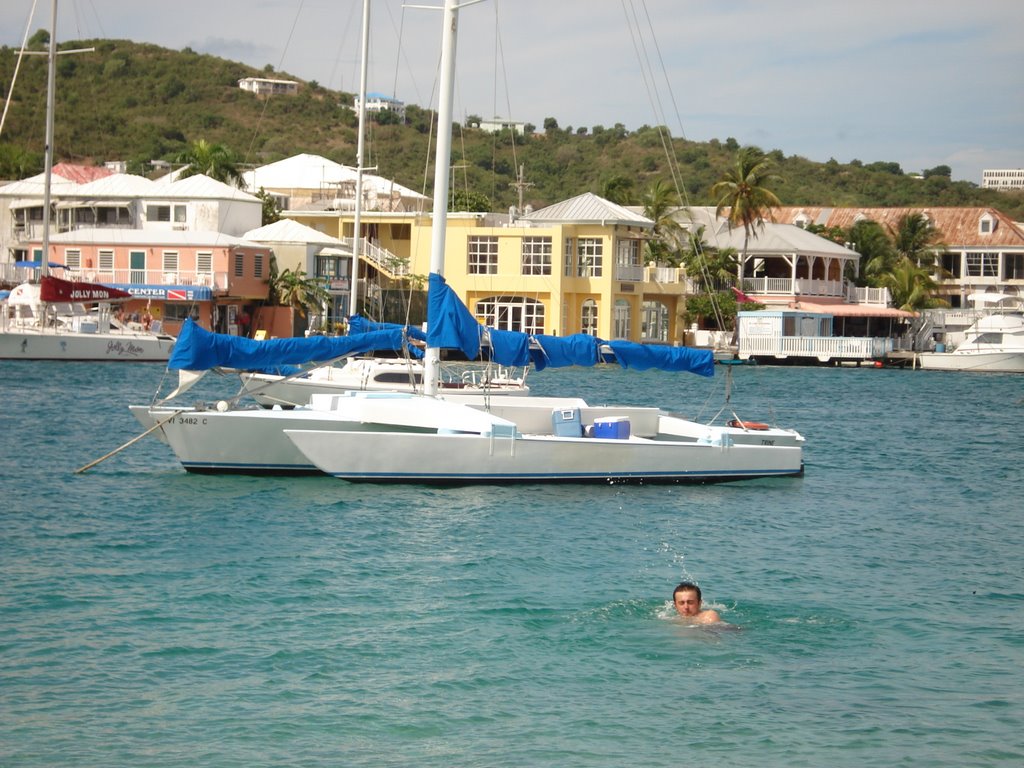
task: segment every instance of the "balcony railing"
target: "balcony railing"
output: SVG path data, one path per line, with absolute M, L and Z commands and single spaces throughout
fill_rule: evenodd
M 135 284 L 208 287 L 215 291 L 228 290 L 228 272 L 200 272 L 185 270 L 173 272 L 151 269 L 133 269 L 101 270 L 88 268 L 77 270 L 57 270 L 55 274 L 69 280 L 78 280 L 108 284 Z
M 758 295 L 790 295 L 795 296 L 840 298 L 844 297 L 844 285 L 842 281 L 802 278 L 797 279 L 769 277 L 744 277 L 741 281 L 741 289 L 744 293 Z

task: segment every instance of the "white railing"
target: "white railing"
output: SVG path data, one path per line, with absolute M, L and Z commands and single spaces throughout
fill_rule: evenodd
M 686 280 L 684 271 L 680 268 L 670 267 L 647 267 L 644 278 L 645 282 L 652 282 L 664 284 L 672 284 L 681 283 Z
M 70 280 L 78 280 L 108 284 L 134 284 L 199 286 L 208 287 L 215 291 L 228 290 L 228 272 L 202 272 L 189 271 L 167 272 L 156 269 L 132 269 L 102 270 L 85 268 L 78 270 L 55 270 L 55 275 Z M 38 269 L 31 272 L 38 273 Z
M 854 286 L 850 284 L 847 297 L 851 303 L 882 306 L 888 306 L 891 298 L 890 293 L 888 288 L 881 288 Z
M 815 358 L 822 362 L 834 359 L 864 360 L 882 357 L 893 350 L 893 340 L 888 338 L 856 337 L 808 337 L 804 336 L 776 337 L 753 336 L 745 339 L 741 334 L 738 346 L 738 353 L 741 358 L 752 356 L 773 356 L 779 358 L 796 357 Z
M 802 278 L 797 279 L 768 277 L 757 278 L 745 277 L 741 281 L 741 289 L 744 293 L 758 295 L 787 295 L 811 297 L 825 297 L 840 298 L 844 296 L 843 281 Z
M 376 265 L 391 275 L 402 276 L 409 274 L 408 261 L 399 257 L 364 238 L 359 243 L 359 257 Z M 348 246 L 351 251 L 354 247 L 354 238 L 342 238 L 342 242 Z

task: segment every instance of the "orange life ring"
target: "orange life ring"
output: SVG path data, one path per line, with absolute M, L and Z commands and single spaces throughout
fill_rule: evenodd
M 758 431 L 770 429 L 769 425 L 764 423 L 749 421 L 742 421 L 738 419 L 734 419 L 727 422 L 727 426 L 749 430 L 758 430 Z

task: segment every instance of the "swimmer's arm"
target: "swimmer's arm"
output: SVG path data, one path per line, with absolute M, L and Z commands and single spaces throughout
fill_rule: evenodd
M 708 609 L 700 613 L 700 623 L 720 623 L 721 619 L 719 615 L 715 610 Z

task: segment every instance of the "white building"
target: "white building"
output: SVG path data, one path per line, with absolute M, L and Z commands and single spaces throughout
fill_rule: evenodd
M 239 80 L 238 84 L 241 89 L 261 96 L 281 95 L 290 96 L 298 94 L 299 85 L 298 81 L 263 78 L 247 77 Z
M 985 169 L 983 173 L 982 187 L 1000 190 L 1024 190 L 1024 169 L 995 169 L 991 170 Z
M 482 119 L 474 126 L 487 133 L 498 133 L 503 130 L 508 130 L 517 135 L 525 135 L 525 122 L 513 121 L 495 117 L 492 119 Z
M 368 93 L 366 103 L 366 112 L 371 113 L 378 113 L 388 111 L 394 112 L 404 122 L 406 109 L 404 102 L 384 94 L 376 93 Z M 358 112 L 360 108 L 360 100 L 357 95 L 354 102 L 354 109 Z

